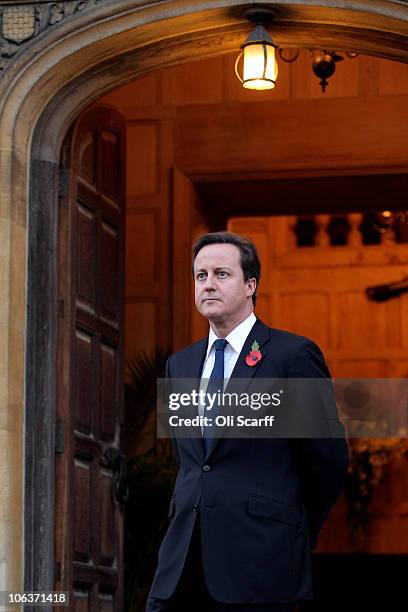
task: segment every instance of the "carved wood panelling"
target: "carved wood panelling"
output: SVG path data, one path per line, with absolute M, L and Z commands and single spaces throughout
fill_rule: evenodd
M 98 610 L 100 610 L 100 612 L 111 612 L 115 609 L 114 604 L 114 597 L 112 594 L 108 593 L 99 593 L 98 596 L 98 601 L 99 605 Z
M 158 300 L 152 299 L 143 300 L 141 298 L 132 302 L 128 301 L 126 305 L 126 353 L 128 357 L 136 352 L 140 350 L 149 350 L 149 347 L 153 347 L 157 343 L 161 344 L 161 338 L 158 336 L 159 330 Z
M 270 292 L 276 292 L 278 295 L 277 299 L 279 306 L 278 315 L 274 320 L 279 320 L 279 326 L 274 322 L 274 325 L 289 330 L 298 330 L 303 335 L 310 337 L 323 346 L 329 346 L 329 324 L 330 320 L 329 315 L 329 293 L 324 291 L 318 293 L 311 291 L 296 291 L 295 288 L 289 292 L 282 292 L 278 286 L 274 288 L 271 287 Z
M 223 62 L 222 57 L 218 57 L 193 64 L 182 65 L 168 69 L 169 87 L 166 91 L 163 103 L 175 106 L 181 106 L 198 104 L 201 105 L 222 103 L 223 99 Z
M 102 439 L 113 442 L 115 434 L 116 417 L 119 407 L 116 400 L 117 394 L 116 384 L 118 380 L 116 347 L 101 343 L 100 352 L 100 367 L 101 371 L 100 378 L 100 435 Z
M 117 228 L 102 222 L 100 226 L 100 263 L 101 271 L 104 281 L 100 286 L 101 298 L 101 317 L 108 322 L 117 329 L 120 316 L 120 301 L 118 292 L 120 267 L 119 265 L 120 257 L 120 250 L 121 246 Z
M 393 62 L 389 60 L 377 59 L 378 64 L 379 94 L 385 96 L 389 96 L 408 95 L 408 65 L 403 63 Z
M 126 264 L 126 353 L 128 357 L 141 349 L 149 352 L 157 342 L 166 348 L 171 342 L 170 273 L 171 260 L 169 247 L 170 241 L 170 191 L 171 169 L 173 161 L 173 123 L 167 119 L 162 121 L 128 121 L 128 153 Z
M 103 101 L 125 112 L 130 109 L 147 107 L 150 108 L 156 106 L 159 102 L 159 88 L 161 76 L 161 71 L 158 71 L 153 74 L 141 78 L 115 90 L 105 96 Z
M 78 171 L 80 178 L 90 186 L 95 186 L 96 176 L 95 147 L 95 133 L 86 129 L 78 153 Z
M 127 297 L 138 296 L 139 283 L 148 283 L 153 284 L 158 282 L 160 277 L 160 246 L 161 242 L 160 209 L 151 207 L 132 211 L 127 214 L 126 266 L 127 290 Z
M 388 366 L 388 359 L 379 357 L 375 358 L 370 357 L 372 356 L 371 350 L 369 354 L 367 351 L 367 356 L 362 355 L 358 357 L 351 357 L 347 359 L 336 358 L 336 368 L 334 373 L 337 377 L 348 378 L 358 377 L 362 378 L 385 377 L 389 375 Z
M 120 141 L 116 132 L 112 130 L 101 130 L 100 136 L 101 140 L 102 158 L 98 169 L 101 174 L 101 187 L 104 193 L 104 197 L 109 198 L 113 206 L 117 208 L 117 200 L 121 187 L 121 173 L 119 172 L 115 163 L 119 156 Z
M 92 537 L 91 516 L 91 508 L 92 504 L 91 495 L 92 464 L 76 458 L 74 466 L 74 476 L 76 493 L 74 503 L 74 528 L 75 538 L 73 555 L 76 561 L 87 563 L 94 563 L 91 552 L 91 541 Z
M 127 132 L 127 194 L 137 196 L 157 193 L 159 189 L 159 149 L 160 145 L 159 136 L 159 125 L 154 123 L 134 123 L 128 125 Z
M 257 294 L 256 309 L 257 315 L 263 322 L 267 323 L 271 316 L 271 312 L 270 299 L 269 295 L 260 292 Z
M 114 508 L 114 503 L 112 497 L 112 493 L 113 481 L 112 472 L 101 469 L 99 471 L 100 502 L 99 513 L 99 533 L 98 538 L 100 543 L 98 564 L 110 568 L 114 563 L 116 552 L 115 548 L 116 544 L 116 530 Z
M 78 328 L 75 335 L 76 349 L 76 361 L 74 365 L 75 409 L 75 429 L 86 434 L 90 434 L 93 430 L 92 413 L 88 408 L 94 404 L 96 399 L 94 385 L 89 385 L 89 375 L 92 371 L 95 375 L 96 361 L 96 352 L 95 337 L 91 334 Z
M 290 104 L 283 101 L 253 105 L 240 105 L 233 111 L 225 106 L 201 107 L 189 107 L 177 109 L 177 124 L 176 163 L 187 172 L 214 172 L 222 168 L 226 171 L 254 171 L 279 169 L 334 168 L 348 168 L 378 165 L 406 164 L 406 153 L 403 144 L 408 137 L 408 105 L 397 97 L 375 97 L 367 99 L 358 97 L 347 103 L 341 98 L 294 101 Z
M 372 348 L 381 348 L 385 349 L 390 346 L 398 346 L 400 342 L 400 305 L 397 299 L 379 304 L 368 300 L 364 292 L 365 287 L 364 279 L 360 276 L 362 283 L 359 291 L 342 292 L 334 290 L 336 294 L 332 304 L 334 319 L 336 323 L 334 331 L 334 346 L 339 349 L 344 348 L 354 349 L 359 353 L 363 350 L 368 350 Z
M 401 324 L 402 334 L 401 332 L 402 340 L 402 345 L 407 348 L 408 348 L 408 295 L 404 295 L 400 297 L 401 303 Z
M 74 612 L 90 612 L 90 591 L 81 589 L 75 589 L 73 593 L 73 598 Z
M 95 278 L 96 266 L 97 223 L 93 211 L 83 205 L 78 204 L 78 238 L 77 243 L 78 257 L 84 265 L 77 267 L 77 280 L 78 294 L 77 298 L 85 308 L 95 312 L 96 288 L 96 282 Z
M 392 362 L 390 365 L 390 376 L 398 378 L 398 377 L 403 378 L 408 378 L 408 359 L 405 359 L 401 358 L 396 362 Z

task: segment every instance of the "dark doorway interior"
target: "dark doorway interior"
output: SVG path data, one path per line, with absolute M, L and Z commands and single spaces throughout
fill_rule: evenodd
M 228 219 L 233 216 L 301 215 L 328 213 L 367 212 L 389 210 L 407 210 L 408 174 L 367 174 L 351 176 L 331 176 L 261 179 L 253 180 L 239 180 L 235 177 L 228 180 L 223 179 L 207 181 L 196 181 L 195 186 L 205 209 L 211 214 L 211 224 L 224 228 Z
M 359 554 L 347 555 L 317 555 L 313 557 L 314 575 L 315 601 L 311 603 L 306 603 L 301 606 L 301 612 L 353 612 L 357 611 L 366 612 L 373 610 L 398 610 L 403 608 L 403 603 L 406 599 L 406 569 L 408 561 L 407 555 L 377 555 Z

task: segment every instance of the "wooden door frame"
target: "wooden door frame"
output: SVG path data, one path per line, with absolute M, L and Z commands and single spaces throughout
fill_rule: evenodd
M 54 581 L 54 462 L 55 440 L 55 409 L 56 381 L 55 370 L 58 324 L 57 234 L 58 220 L 58 202 L 53 197 L 59 190 L 59 170 L 57 164 L 33 160 L 31 167 L 31 208 L 29 230 L 29 262 L 27 312 L 26 424 L 25 470 L 25 514 L 24 518 L 25 540 L 24 591 L 52 590 Z M 27 606 L 28 611 L 34 610 L 36 606 Z

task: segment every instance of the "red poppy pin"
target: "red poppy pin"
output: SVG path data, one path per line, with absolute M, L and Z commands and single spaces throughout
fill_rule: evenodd
M 261 352 L 259 350 L 259 345 L 255 340 L 252 345 L 250 353 L 245 357 L 246 363 L 249 366 L 253 366 L 255 365 L 261 360 L 262 356 Z

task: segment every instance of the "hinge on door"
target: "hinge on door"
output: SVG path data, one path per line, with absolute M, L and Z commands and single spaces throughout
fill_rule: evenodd
M 64 299 L 62 298 L 59 299 L 58 309 L 58 313 L 60 318 L 64 318 Z
M 64 423 L 60 421 L 55 423 L 55 444 L 54 451 L 55 449 L 55 454 L 62 454 L 64 451 Z
M 68 195 L 69 190 L 70 174 L 70 170 L 69 170 L 65 168 L 60 168 L 59 173 L 59 197 L 63 199 L 67 197 Z

